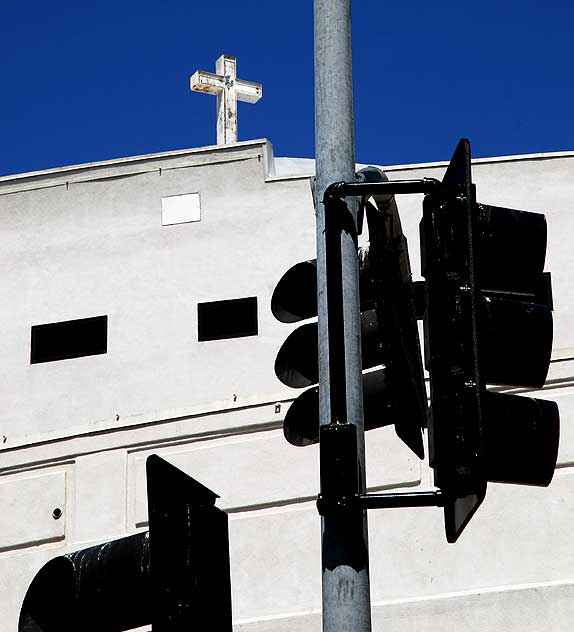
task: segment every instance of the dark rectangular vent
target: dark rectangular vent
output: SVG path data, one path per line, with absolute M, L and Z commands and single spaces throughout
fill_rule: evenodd
M 258 335 L 257 302 L 257 297 L 250 297 L 241 299 L 223 300 L 198 304 L 198 341 L 206 341 Z
M 31 364 L 40 363 L 100 354 L 105 354 L 107 350 L 107 315 L 101 316 L 32 326 L 31 333 Z

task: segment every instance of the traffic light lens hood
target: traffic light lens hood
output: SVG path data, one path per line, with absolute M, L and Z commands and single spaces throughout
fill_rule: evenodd
M 502 287 L 527 287 L 543 273 L 547 243 L 547 228 L 546 219 L 543 214 L 486 205 L 477 203 L 477 228 L 475 236 L 475 245 L 477 249 L 478 269 L 478 278 L 481 286 L 498 285 Z
M 294 265 L 285 273 L 276 286 L 271 299 L 271 309 L 273 314 L 280 322 L 291 323 L 317 316 L 317 275 L 316 260 L 309 260 Z
M 28 630 L 42 632 L 72 632 L 76 611 L 76 573 L 72 562 L 66 556 L 59 556 L 46 563 L 35 577 L 26 594 L 21 610 L 18 630 L 23 632 Z
M 482 311 L 480 339 L 480 372 L 483 383 L 540 388 L 544 385 L 551 357 L 553 333 L 553 322 L 551 309 L 540 304 L 486 297 L 482 301 Z
M 317 322 L 305 324 L 292 331 L 281 347 L 277 355 L 275 363 L 275 372 L 278 379 L 286 385 L 295 388 L 303 388 L 319 382 L 318 370 L 317 347 L 318 336 L 317 331 Z
M 484 421 L 485 463 L 487 481 L 538 486 L 548 486 L 551 482 L 556 465 L 559 443 L 559 411 L 556 402 L 507 394 L 489 392 L 484 395 L 482 415 Z

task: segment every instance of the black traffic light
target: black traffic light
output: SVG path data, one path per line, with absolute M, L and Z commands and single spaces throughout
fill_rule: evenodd
M 358 224 L 362 226 L 362 217 L 366 215 L 369 233 L 369 247 L 358 249 L 360 269 L 361 325 L 361 343 L 363 374 L 363 398 L 365 430 L 393 424 L 399 437 L 422 459 L 424 455 L 421 429 L 426 423 L 426 398 L 406 238 L 403 234 L 397 207 L 393 195 L 379 195 L 362 201 Z M 318 376 L 318 336 L 316 320 L 301 325 L 290 334 L 278 352 L 275 365 L 276 376 L 286 385 L 295 388 L 310 387 L 293 402 L 285 417 L 284 432 L 286 438 L 292 445 L 303 446 L 319 441 L 319 409 Z M 316 259 L 296 264 L 286 272 L 277 285 L 272 297 L 271 310 L 278 320 L 289 323 L 317 317 L 317 270 Z M 387 179 L 384 173 L 372 166 L 358 173 L 362 181 L 381 181 Z
M 552 349 L 552 300 L 549 274 L 544 272 L 547 233 L 545 215 L 478 204 L 471 178 L 470 144 L 463 138 L 457 147 L 440 186 L 425 196 L 421 226 L 422 273 L 426 280 L 427 302 L 425 317 L 425 359 L 431 380 L 431 411 L 429 421 L 429 451 L 436 484 L 444 494 L 446 535 L 449 543 L 456 540 L 484 498 L 488 481 L 543 486 L 550 484 L 555 468 L 559 438 L 559 413 L 555 402 L 489 391 L 487 385 L 541 388 L 546 378 Z
M 52 559 L 39 571 L 27 591 L 20 615 L 18 632 L 120 632 L 152 623 L 152 632 L 177 632 L 184 629 L 210 629 L 231 631 L 231 600 L 227 514 L 214 506 L 216 494 L 156 455 L 147 458 L 149 531 L 126 537 Z

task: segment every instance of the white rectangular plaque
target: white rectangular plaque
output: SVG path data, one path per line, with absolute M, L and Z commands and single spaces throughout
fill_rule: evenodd
M 162 198 L 162 226 L 200 221 L 201 217 L 200 193 L 189 193 L 186 194 L 170 196 Z

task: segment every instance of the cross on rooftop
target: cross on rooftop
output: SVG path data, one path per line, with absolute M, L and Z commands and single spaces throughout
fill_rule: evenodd
M 237 142 L 237 100 L 252 103 L 257 102 L 262 96 L 262 84 L 236 79 L 236 58 L 228 55 L 221 55 L 216 62 L 216 74 L 199 70 L 194 73 L 190 80 L 191 90 L 217 95 L 217 144 L 222 145 Z

